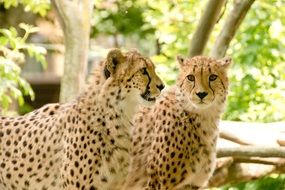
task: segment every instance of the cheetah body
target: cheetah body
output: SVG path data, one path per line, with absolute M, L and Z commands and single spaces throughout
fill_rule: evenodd
M 184 60 L 180 60 L 181 72 L 175 86 L 163 92 L 161 96 L 152 108 L 143 108 L 135 117 L 133 128 L 130 169 L 124 189 L 172 190 L 193 189 L 204 187 L 212 174 L 215 166 L 216 150 L 216 143 L 218 135 L 218 124 L 220 115 L 222 112 L 224 103 L 226 99 L 227 89 L 228 83 L 226 75 L 226 68 L 230 61 L 216 60 L 203 57 L 193 57 L 195 58 Z M 203 98 L 199 92 L 209 93 Z M 209 82 L 211 76 L 215 80 Z
M 130 123 L 137 106 L 150 104 L 158 96 L 163 85 L 159 78 L 155 74 L 152 62 L 135 51 L 123 54 L 120 50 L 116 49 L 109 52 L 106 60 L 96 67 L 93 75 L 85 92 L 72 102 L 64 104 L 51 104 L 24 116 L 16 117 L 1 117 L 0 124 L 0 189 L 46 189 L 50 190 L 61 189 L 93 189 L 107 190 L 119 186 L 121 180 L 127 173 L 129 158 L 128 152 L 130 143 Z

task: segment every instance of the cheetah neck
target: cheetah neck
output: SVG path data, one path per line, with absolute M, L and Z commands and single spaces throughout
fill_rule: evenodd
M 88 107 L 94 107 L 94 104 L 96 104 L 99 95 L 101 91 L 102 87 L 106 81 L 106 77 L 104 75 L 104 66 L 103 61 L 95 66 L 90 75 L 88 78 L 87 83 L 85 87 L 85 89 L 82 93 L 81 91 L 80 95 L 70 104 L 77 105 L 77 107 L 83 108 Z
M 95 127 L 99 127 L 113 138 L 116 139 L 116 146 L 128 149 L 127 145 L 130 145 L 130 131 L 132 114 L 126 113 L 126 108 L 123 106 L 127 106 L 130 108 L 134 107 L 133 105 L 129 106 L 125 103 L 126 95 L 125 91 L 120 88 L 121 85 L 116 83 L 116 81 L 112 81 L 112 79 L 108 79 L 105 83 L 98 88 L 93 91 L 89 92 L 85 98 L 82 98 L 78 105 L 82 110 L 85 109 L 88 114 L 91 115 L 90 120 L 88 120 L 89 124 Z M 136 102 L 130 102 L 136 105 Z M 90 110 L 86 110 L 87 107 Z M 131 110 L 128 111 L 132 112 Z

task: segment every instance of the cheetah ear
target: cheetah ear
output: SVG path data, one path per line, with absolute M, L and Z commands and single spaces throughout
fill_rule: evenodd
M 121 50 L 116 48 L 109 51 L 107 55 L 106 64 L 104 70 L 105 77 L 108 78 L 112 75 L 115 74 L 119 64 L 123 63 L 125 60 L 125 58 Z
M 184 66 L 185 65 L 184 60 L 185 62 L 185 58 L 179 55 L 179 56 L 176 57 L 177 60 L 179 64 L 180 68 Z
M 221 59 L 219 59 L 220 64 L 225 68 L 227 68 L 231 65 L 232 61 L 233 60 L 229 57 L 225 57 Z

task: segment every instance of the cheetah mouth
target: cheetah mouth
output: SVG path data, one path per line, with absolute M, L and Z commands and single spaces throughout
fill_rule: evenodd
M 148 91 L 144 92 L 146 93 L 141 94 L 141 97 L 147 101 L 151 101 L 149 102 L 154 101 L 157 99 L 154 97 L 150 97 L 150 92 Z
M 204 107 L 209 105 L 209 104 L 203 101 L 201 101 L 196 104 L 199 106 Z
M 195 105 L 198 109 L 199 108 L 203 109 L 208 108 L 211 104 L 212 103 L 208 103 L 203 101 L 198 101 L 200 102 L 196 102 Z

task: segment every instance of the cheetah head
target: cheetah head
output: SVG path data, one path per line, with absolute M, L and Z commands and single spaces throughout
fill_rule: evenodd
M 230 58 L 217 59 L 213 59 L 208 57 L 202 56 L 195 56 L 197 57 L 189 58 L 185 59 L 181 57 L 177 57 L 180 67 L 180 73 L 177 85 L 183 94 L 186 96 L 190 103 L 194 108 L 201 109 L 209 108 L 213 105 L 223 103 L 226 99 L 228 84 L 227 70 L 231 62 Z
M 106 83 L 110 87 L 115 87 L 119 89 L 119 93 L 112 93 L 123 108 L 122 109 L 129 109 L 130 113 L 135 111 L 130 108 L 140 105 L 147 105 L 152 104 L 160 94 L 161 90 L 165 87 L 161 80 L 156 74 L 154 65 L 152 61 L 148 58 L 143 56 L 138 52 L 134 50 L 124 53 L 117 49 L 112 49 L 108 54 L 105 63 L 104 73 L 106 78 Z

